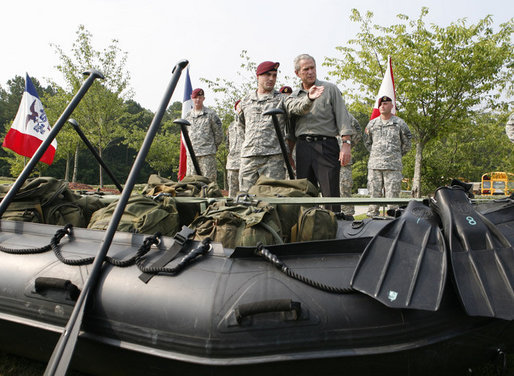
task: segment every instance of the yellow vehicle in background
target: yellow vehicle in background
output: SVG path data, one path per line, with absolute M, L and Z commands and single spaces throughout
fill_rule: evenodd
M 481 195 L 509 195 L 514 192 L 514 174 L 505 172 L 490 172 L 482 175 L 481 184 Z

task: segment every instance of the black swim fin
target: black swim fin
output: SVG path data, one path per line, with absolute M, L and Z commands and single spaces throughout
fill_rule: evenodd
M 446 279 L 447 263 L 446 249 L 444 240 L 437 217 L 430 208 L 420 202 L 412 200 L 401 216 L 393 220 L 375 235 L 364 251 L 354 272 L 351 282 L 352 287 L 373 297 L 389 307 L 419 309 L 434 311 L 438 309 L 442 296 Z
M 507 239 L 511 245 L 514 245 L 514 195 L 502 199 L 498 199 L 486 204 L 478 204 L 476 210 L 494 224 Z
M 455 284 L 464 307 L 468 315 L 500 318 L 508 320 L 514 319 L 514 251 L 511 244 L 498 228 L 481 214 L 476 211 L 462 188 L 458 186 L 442 187 L 436 190 L 431 206 L 439 215 L 443 225 L 443 229 L 449 251 Z

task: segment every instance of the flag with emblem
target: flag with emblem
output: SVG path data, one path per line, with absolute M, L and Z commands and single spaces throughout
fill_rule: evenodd
M 391 98 L 393 105 L 392 114 L 396 116 L 396 105 L 395 88 L 394 79 L 391 61 L 391 57 L 388 55 L 388 61 L 386 71 L 383 80 L 376 98 L 375 104 L 371 115 L 370 120 L 380 116 L 379 107 L 379 99 L 385 96 Z
M 27 157 L 32 157 L 41 144 L 46 138 L 51 130 L 50 126 L 41 101 L 31 80 L 28 74 L 26 74 L 26 85 L 18 111 L 12 125 L 5 138 L 2 146 L 10 149 L 20 155 Z M 57 141 L 54 139 L 51 144 L 41 158 L 40 161 L 49 165 L 52 164 L 57 146 Z
M 189 72 L 189 66 L 186 71 L 184 90 L 184 94 L 182 106 L 182 118 L 184 118 L 188 112 L 192 110 L 193 106 L 193 102 L 191 98 L 192 91 L 192 87 Z M 181 133 L 180 154 L 179 162 L 178 179 L 180 182 L 186 174 L 187 170 L 187 157 L 186 146 Z

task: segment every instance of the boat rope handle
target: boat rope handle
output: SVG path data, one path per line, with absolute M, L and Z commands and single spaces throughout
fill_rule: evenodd
M 178 275 L 188 265 L 193 263 L 203 256 L 207 254 L 212 250 L 211 239 L 208 237 L 202 241 L 198 247 L 194 248 L 183 257 L 176 266 L 172 268 L 160 267 L 144 267 L 144 257 L 151 249 L 152 245 L 158 245 L 160 241 L 161 235 L 159 232 L 151 236 L 146 237 L 136 253 L 136 255 L 126 260 L 119 260 L 106 255 L 105 262 L 118 267 L 126 267 L 135 265 L 144 273 L 156 274 L 159 273 L 167 273 L 173 275 Z M 67 265 L 79 266 L 92 264 L 95 257 L 90 257 L 79 259 L 68 259 L 63 256 L 61 252 L 61 240 L 66 236 L 73 236 L 73 226 L 67 223 L 63 228 L 56 231 L 49 244 L 43 247 L 37 248 L 19 249 L 7 248 L 0 245 L 0 251 L 11 254 L 33 254 L 44 253 L 52 249 L 58 260 Z
M 357 291 L 350 287 L 344 288 L 327 285 L 317 281 L 312 280 L 293 271 L 273 253 L 264 247 L 262 243 L 258 243 L 256 247 L 255 254 L 262 257 L 271 263 L 280 270 L 284 273 L 290 277 L 308 285 L 317 289 L 327 292 L 331 293 L 344 294 L 354 293 Z
M 139 269 L 144 273 L 156 274 L 159 273 L 165 273 L 170 274 L 174 276 L 180 273 L 187 265 L 191 264 L 197 260 L 201 257 L 206 255 L 212 250 L 211 239 L 208 237 L 201 241 L 201 243 L 198 247 L 194 248 L 190 251 L 180 260 L 176 266 L 171 268 L 163 267 L 145 267 L 143 264 L 144 260 L 140 257 L 136 262 Z
M 21 255 L 30 254 L 34 254 L 43 253 L 48 251 L 51 249 L 51 245 L 49 244 L 42 247 L 37 248 L 17 249 L 4 247 L 0 245 L 0 251 L 5 253 L 12 254 L 17 254 Z

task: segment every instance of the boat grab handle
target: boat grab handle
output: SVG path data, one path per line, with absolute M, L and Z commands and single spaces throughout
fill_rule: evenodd
M 244 304 L 239 305 L 234 311 L 237 322 L 240 323 L 246 317 L 262 313 L 277 312 L 288 312 L 286 311 L 294 312 L 294 319 L 299 320 L 301 313 L 301 303 L 293 301 L 290 299 L 276 299 L 274 300 L 268 300 Z
M 77 286 L 73 284 L 70 280 L 67 280 L 59 278 L 43 277 L 38 277 L 35 281 L 35 292 L 41 295 L 45 296 L 52 291 L 57 292 L 61 292 L 61 294 L 64 294 L 64 298 L 68 300 L 76 301 L 80 293 L 80 291 Z

